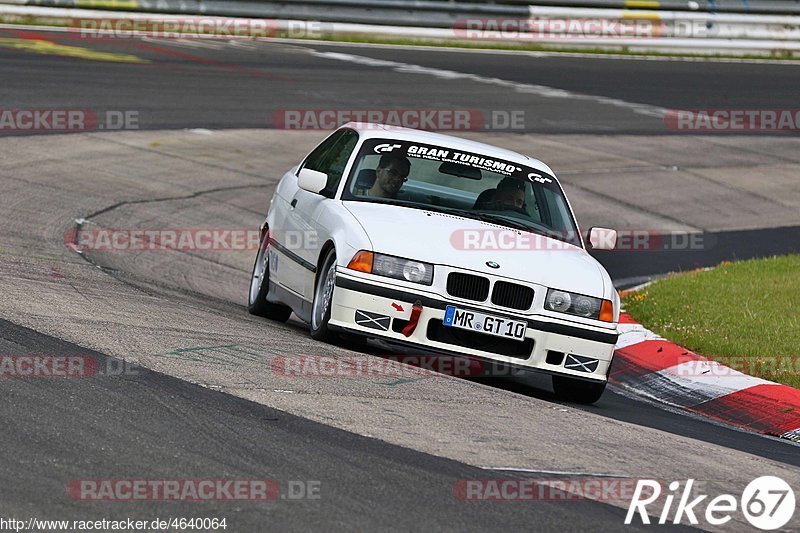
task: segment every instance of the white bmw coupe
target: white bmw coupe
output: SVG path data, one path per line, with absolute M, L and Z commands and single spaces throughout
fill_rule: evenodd
M 552 170 L 542 162 L 508 150 L 445 135 L 376 124 L 349 123 L 334 131 L 280 180 L 261 230 L 261 245 L 253 267 L 248 309 L 253 314 L 285 322 L 292 312 L 309 324 L 314 339 L 329 340 L 338 332 L 377 338 L 394 347 L 443 356 L 455 356 L 552 374 L 553 389 L 559 397 L 582 403 L 595 403 L 604 392 L 618 334 L 619 297 L 607 272 L 586 250 L 614 248 L 616 231 L 593 227 L 582 237 L 570 206 Z

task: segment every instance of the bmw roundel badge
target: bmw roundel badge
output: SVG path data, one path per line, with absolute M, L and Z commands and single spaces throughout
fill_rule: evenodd
M 491 268 L 496 269 L 500 268 L 500 265 L 496 262 L 492 261 L 488 261 L 487 260 L 486 265 Z

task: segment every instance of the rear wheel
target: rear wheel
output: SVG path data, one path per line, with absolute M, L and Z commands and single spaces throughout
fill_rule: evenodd
M 287 306 L 266 301 L 269 285 L 269 270 L 268 251 L 269 245 L 268 234 L 265 234 L 261 243 L 254 265 L 251 280 L 248 302 L 248 310 L 251 314 L 282 322 L 286 322 L 293 311 Z
M 606 382 L 592 382 L 554 375 L 552 378 L 552 383 L 555 394 L 559 399 L 582 404 L 592 404 L 598 401 L 602 395 L 606 386 Z
M 329 341 L 333 340 L 333 335 L 328 326 L 331 314 L 331 305 L 334 291 L 336 259 L 335 251 L 332 248 L 326 255 L 316 281 L 312 310 L 311 325 L 310 330 L 312 338 L 322 341 Z

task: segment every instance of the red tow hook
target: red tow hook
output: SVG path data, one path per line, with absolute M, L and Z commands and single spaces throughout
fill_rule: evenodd
M 403 328 L 402 333 L 404 336 L 408 337 L 412 335 L 416 328 L 419 320 L 420 315 L 423 309 L 422 305 L 421 300 L 417 300 L 413 305 L 411 315 L 408 324 Z

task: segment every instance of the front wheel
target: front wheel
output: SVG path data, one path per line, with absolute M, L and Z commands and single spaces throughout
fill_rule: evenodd
M 322 341 L 332 341 L 333 335 L 328 326 L 331 314 L 331 307 L 333 296 L 335 281 L 336 259 L 335 251 L 332 248 L 327 254 L 323 262 L 316 281 L 312 309 L 311 325 L 310 330 L 312 338 Z
M 251 314 L 282 322 L 286 322 L 289 318 L 292 312 L 291 308 L 280 304 L 268 302 L 266 298 L 269 287 L 269 272 L 268 251 L 269 245 L 268 234 L 265 234 L 258 251 L 251 276 L 251 281 L 248 300 L 248 310 Z
M 554 375 L 552 378 L 552 383 L 555 394 L 559 399 L 582 404 L 592 404 L 598 401 L 602 395 L 606 386 L 606 382 L 592 382 Z

